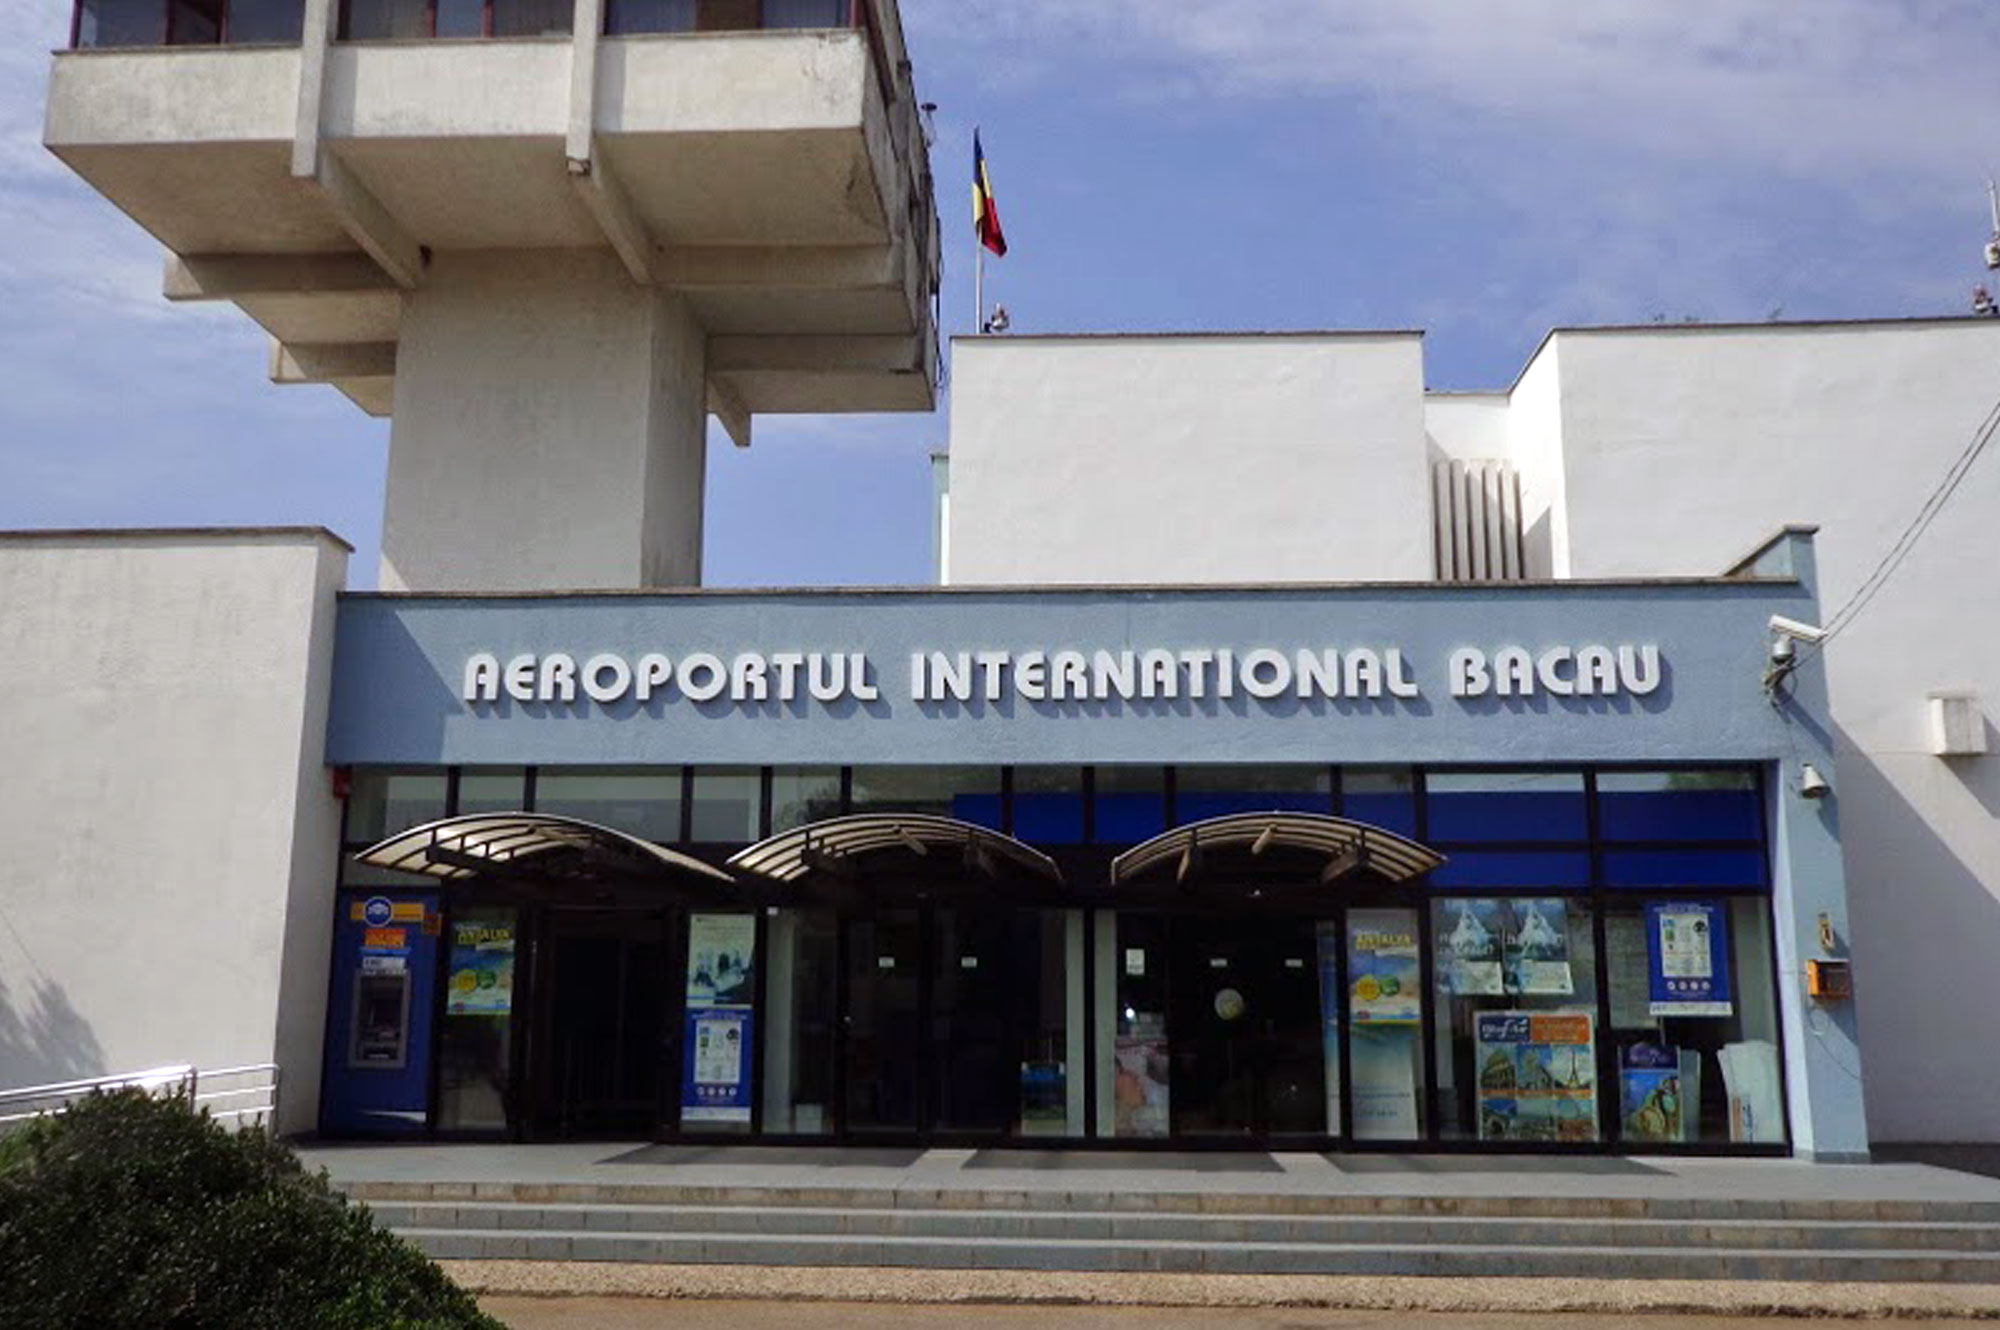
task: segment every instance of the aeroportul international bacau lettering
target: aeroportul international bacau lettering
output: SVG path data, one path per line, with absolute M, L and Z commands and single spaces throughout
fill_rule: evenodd
M 906 696 L 913 702 L 1089 702 L 1243 698 L 1274 703 L 1282 699 L 1413 699 L 1423 696 L 1423 674 L 1398 647 L 1356 647 L 1289 650 L 1200 648 L 921 651 L 904 659 Z M 878 702 L 883 684 L 876 664 L 866 652 L 751 651 L 697 652 L 565 652 L 471 655 L 464 667 L 462 699 L 470 703 L 618 704 L 681 700 L 698 703 Z M 1538 647 L 1456 648 L 1440 662 L 1448 695 L 1458 698 L 1550 696 L 1571 697 L 1646 696 L 1662 682 L 1662 656 L 1656 644 L 1560 644 Z

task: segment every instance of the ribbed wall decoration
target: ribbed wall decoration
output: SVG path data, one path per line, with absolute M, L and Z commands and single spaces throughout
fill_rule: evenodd
M 1485 582 L 1522 580 L 1524 576 L 1523 539 L 1519 477 L 1510 463 L 1496 460 L 1448 460 L 1433 465 L 1434 529 L 1437 575 L 1440 580 Z

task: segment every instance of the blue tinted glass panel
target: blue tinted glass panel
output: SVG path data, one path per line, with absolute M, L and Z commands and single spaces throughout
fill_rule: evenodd
M 1755 789 L 1704 789 L 1640 791 L 1621 791 L 1599 787 L 1600 833 L 1606 840 L 1760 840 L 1763 833 L 1759 801 Z
M 962 821 L 999 831 L 1002 826 L 1002 799 L 998 793 L 957 795 L 952 802 L 952 816 Z
M 1580 788 L 1572 792 L 1540 790 L 1523 791 L 1429 792 L 1428 838 L 1432 841 L 1557 840 L 1580 841 L 1588 838 L 1588 826 L 1585 799 Z
M 1582 851 L 1532 851 L 1528 852 L 1456 852 L 1449 855 L 1446 863 L 1431 874 L 1431 884 L 1442 887 L 1468 887 L 1587 888 L 1590 880 L 1589 855 Z
M 1014 818 L 1013 835 L 1018 839 L 1032 843 L 1059 844 L 1075 844 L 1082 842 L 1084 831 L 1084 802 L 1080 791 L 1061 793 L 1017 792 L 1014 799 Z
M 1330 799 L 1326 792 L 1301 791 L 1289 792 L 1246 792 L 1190 791 L 1181 788 L 1176 795 L 1176 815 L 1178 823 L 1186 823 L 1242 812 L 1301 811 L 1324 814 L 1329 811 Z
M 1616 889 L 1634 889 L 1714 886 L 1767 887 L 1766 857 L 1761 850 L 1700 851 L 1656 851 L 1612 850 L 1604 853 L 1605 886 Z
M 1416 831 L 1416 809 L 1413 795 L 1405 793 L 1362 793 L 1346 792 L 1342 801 L 1343 815 L 1349 819 L 1390 830 L 1406 836 L 1414 836 Z
M 1164 800 L 1163 793 L 1098 795 L 1096 803 L 1095 840 L 1101 843 L 1136 843 L 1150 838 L 1165 830 Z

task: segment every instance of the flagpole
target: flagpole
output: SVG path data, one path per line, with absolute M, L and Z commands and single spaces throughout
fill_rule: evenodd
M 974 239 L 975 251 L 975 318 L 972 331 L 975 336 L 985 333 L 983 295 L 985 247 L 975 231 Z

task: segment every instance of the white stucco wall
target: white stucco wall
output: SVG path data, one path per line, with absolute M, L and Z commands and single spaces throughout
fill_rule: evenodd
M 1433 452 L 1433 460 L 1481 461 L 1511 459 L 1509 396 L 1504 393 L 1429 393 L 1424 400 L 1425 427 Z
M 208 1068 L 279 1061 L 284 1129 L 302 1130 L 315 1122 L 338 815 L 323 762 L 335 595 L 344 580 L 347 549 L 321 531 L 91 534 L 76 537 L 0 535 L 0 735 L 6 735 L 6 781 L 0 816 L 0 1086 L 35 1084 L 182 1062 Z
M 1424 430 L 1421 338 L 1415 333 L 1160 337 L 982 337 L 955 341 L 951 409 L 950 579 L 957 584 L 1115 583 L 1425 579 L 1432 571 L 1428 455 Z
M 1559 332 L 1562 455 L 1572 570 L 1579 577 L 1717 572 L 1782 521 L 1817 522 L 1823 603 L 1829 616 L 1848 601 L 1946 474 L 2000 395 L 2000 323 L 1959 320 L 1928 323 Z M 1846 865 L 1871 1134 L 1878 1140 L 2000 1140 L 2000 1065 L 1988 991 L 2000 933 L 2000 756 L 1943 760 L 1925 749 L 1924 700 L 1929 690 L 1974 689 L 1989 719 L 2000 705 L 2000 526 L 2000 458 L 1984 456 L 1896 576 L 1825 655 L 1841 757 L 1834 778 Z
M 636 285 L 608 250 L 442 253 L 406 308 L 399 347 L 380 584 L 384 590 L 481 590 L 608 589 L 699 584 L 706 342 L 683 304 Z

